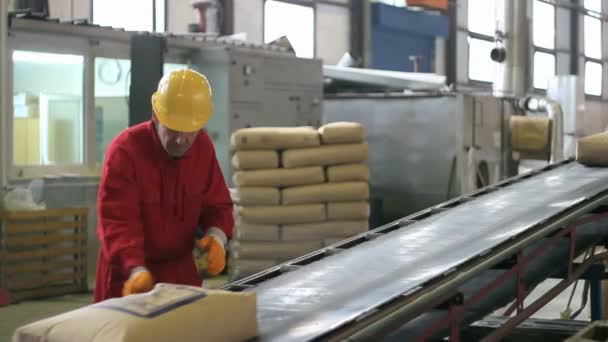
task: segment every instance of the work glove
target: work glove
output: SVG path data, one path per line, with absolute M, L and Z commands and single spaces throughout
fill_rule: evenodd
M 132 294 L 143 293 L 150 291 L 153 289 L 155 281 L 151 273 L 144 267 L 136 267 L 132 269 L 129 279 L 124 283 L 122 292 L 123 296 L 127 296 Z
M 218 228 L 215 227 L 210 229 L 206 236 L 201 239 L 197 242 L 198 247 L 206 251 L 207 259 L 207 268 L 206 273 L 210 276 L 215 276 L 222 272 L 225 267 L 225 250 L 224 246 L 226 242 L 226 235 Z

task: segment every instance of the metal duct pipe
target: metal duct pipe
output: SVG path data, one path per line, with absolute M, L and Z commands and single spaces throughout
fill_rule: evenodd
M 537 113 L 539 112 L 543 112 L 547 113 L 548 117 L 552 119 L 552 128 L 551 155 L 550 162 L 553 163 L 559 162 L 564 160 L 563 143 L 564 130 L 563 125 L 564 115 L 559 103 L 549 98 L 526 97 L 520 101 L 519 106 L 523 109 L 528 111 Z
M 7 39 L 8 35 L 8 1 L 0 1 L 0 52 L 1 56 L 0 61 L 0 139 L 4 139 L 0 142 L 0 146 L 9 146 L 7 139 L 7 129 L 6 124 L 9 116 L 8 109 L 8 102 L 7 98 L 9 91 L 7 88 L 7 62 L 11 59 L 8 52 L 8 43 Z M 0 190 L 8 185 L 7 166 L 7 157 L 5 153 L 7 149 L 0 149 Z
M 525 40 L 526 4 L 526 0 L 504 0 L 496 2 L 496 29 L 495 36 L 496 46 L 491 52 L 490 58 L 497 64 L 493 85 L 493 94 L 498 97 L 515 96 L 522 96 L 525 94 L 524 79 L 526 44 Z
M 556 246 L 550 249 L 535 259 L 530 261 L 530 266 L 523 272 L 523 282 L 530 288 L 562 270 L 559 266 L 563 264 L 569 253 L 569 244 L 567 239 L 562 241 Z M 462 328 L 469 325 L 511 302 L 517 295 L 515 277 L 511 277 L 507 281 L 500 285 L 481 301 L 473 305 L 464 312 L 460 322 Z M 409 341 L 420 335 L 429 327 L 440 320 L 444 319 L 448 311 L 440 310 L 433 310 L 414 319 L 392 335 L 384 339 L 384 341 Z M 580 226 L 576 232 L 576 255 L 580 254 L 590 247 L 599 243 L 606 238 L 608 231 L 607 220 Z M 459 290 L 464 296 L 465 301 L 470 298 L 476 292 L 490 283 L 505 271 L 499 270 L 487 270 L 482 273 L 462 286 Z M 449 332 L 445 329 L 434 336 L 431 340 L 436 339 L 440 340 L 442 336 L 446 336 Z M 524 249 L 524 254 L 528 254 L 543 241 Z

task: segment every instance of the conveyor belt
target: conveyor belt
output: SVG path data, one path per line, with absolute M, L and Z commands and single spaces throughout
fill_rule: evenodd
M 321 258 L 316 262 L 275 277 L 278 268 L 262 276 L 254 276 L 227 287 L 234 289 L 237 285 L 255 286 L 245 290 L 257 292 L 259 328 L 261 340 L 276 341 L 307 341 L 323 336 L 370 313 L 375 309 L 407 293 L 413 293 L 432 280 L 453 276 L 461 266 L 499 251 L 515 241 L 531 240 L 540 229 L 547 235 L 551 229 L 557 229 L 566 222 L 601 204 L 608 195 L 608 169 L 587 168 L 572 161 L 508 181 L 475 195 L 458 199 L 423 213 L 415 215 L 392 225 L 391 229 L 405 226 L 339 253 Z M 464 277 L 453 285 L 458 286 L 468 279 Z

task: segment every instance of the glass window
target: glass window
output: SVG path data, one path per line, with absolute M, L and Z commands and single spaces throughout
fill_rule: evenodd
M 83 80 L 84 56 L 16 50 L 12 54 L 13 62 L 13 161 L 14 165 L 74 165 L 83 163 Z
M 93 0 L 93 22 L 96 24 L 135 31 L 152 31 L 163 32 L 165 28 L 165 0 Z M 156 27 L 154 27 L 154 19 L 156 19 Z M 156 12 L 154 12 L 154 6 L 156 6 Z M 156 13 L 156 18 L 153 14 Z
M 496 29 L 495 12 L 495 0 L 468 0 L 468 29 L 473 32 L 490 36 L 493 36 Z
M 584 16 L 584 52 L 586 56 L 592 58 L 601 59 L 601 49 L 602 47 L 601 30 L 602 32 L 600 19 L 588 16 Z
M 119 133 L 128 126 L 129 110 L 128 102 L 129 98 L 130 74 L 130 60 L 99 58 L 95 58 L 95 130 L 96 162 L 100 164 L 103 160 L 106 148 L 110 141 Z
M 602 96 L 602 80 L 603 68 L 601 64 L 589 61 L 585 62 L 585 93 L 591 95 Z
M 542 89 L 547 89 L 549 80 L 555 76 L 555 56 L 552 54 L 540 52 L 534 52 L 534 64 L 533 83 L 535 88 Z
M 602 8 L 601 3 L 602 0 L 584 0 L 584 5 L 585 9 L 596 12 L 600 13 Z
M 494 63 L 490 57 L 491 50 L 495 47 L 495 43 L 487 41 L 473 38 L 469 38 L 469 79 L 480 81 L 492 82 L 494 77 L 495 67 Z
M 533 42 L 535 46 L 551 49 L 555 49 L 555 6 L 538 0 L 534 0 L 533 7 Z
M 314 9 L 311 7 L 293 4 L 279 1 L 266 0 L 264 10 L 264 37 L 265 43 L 269 43 L 283 36 L 287 36 L 298 57 L 310 58 L 314 57 L 314 37 L 315 33 L 314 26 Z
M 186 69 L 189 67 L 187 64 L 171 63 L 165 63 L 163 66 L 163 74 L 167 74 L 171 72 L 172 71 Z

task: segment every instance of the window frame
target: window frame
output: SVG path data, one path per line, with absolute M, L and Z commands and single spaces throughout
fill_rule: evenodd
M 466 3 L 466 8 L 462 7 L 466 14 L 463 19 L 464 19 L 463 28 L 457 28 L 457 31 L 463 31 L 466 35 L 466 59 L 467 57 L 466 66 L 466 84 L 473 87 L 483 89 L 492 89 L 494 81 L 485 81 L 473 79 L 470 78 L 470 70 L 469 66 L 470 60 L 470 45 L 469 43 L 470 39 L 476 39 L 486 41 L 491 43 L 495 43 L 495 37 L 481 33 L 476 32 L 470 30 L 468 26 L 469 12 L 469 1 L 467 0 Z M 488 56 L 488 61 L 491 62 L 490 56 Z M 496 4 L 497 0 L 491 0 Z
M 152 30 L 142 30 L 149 32 L 156 32 L 158 33 L 167 32 L 168 22 L 168 8 L 169 0 L 148 0 L 152 2 Z M 157 30 L 157 16 L 156 9 L 157 1 L 162 3 L 164 7 L 164 15 L 163 20 L 164 22 L 162 26 L 164 30 L 160 31 Z M 105 1 L 103 0 L 90 0 L 90 14 L 91 22 L 95 24 L 95 13 L 94 9 L 95 5 L 95 1 Z M 121 26 L 116 28 L 122 28 Z
M 599 13 L 588 9 L 584 6 L 584 2 L 581 3 L 582 12 L 579 17 L 580 22 L 578 29 L 582 34 L 578 36 L 582 38 L 582 44 L 578 45 L 582 47 L 579 56 L 582 57 L 582 73 L 579 69 L 579 77 L 583 77 L 583 93 L 587 99 L 596 100 L 603 100 L 607 90 L 604 86 L 604 80 L 606 73 L 606 66 L 604 52 L 604 40 L 600 38 L 600 58 L 591 57 L 587 56 L 585 49 L 586 40 L 585 23 L 585 17 L 592 17 L 598 19 L 600 23 L 600 37 L 603 38 L 603 34 L 606 18 L 604 18 L 604 14 L 606 11 L 606 6 L 603 6 L 604 1 L 599 3 L 602 5 L 601 11 Z M 601 82 L 600 81 L 601 90 L 600 95 L 589 94 L 585 91 L 586 69 L 587 62 L 590 62 L 598 64 L 602 67 Z
M 309 58 L 317 58 L 318 49 L 317 46 L 317 0 L 271 0 L 274 1 L 281 2 L 294 5 L 298 5 L 312 8 L 313 10 L 313 56 Z M 266 9 L 265 5 L 268 0 L 263 0 L 262 9 L 262 42 L 265 42 L 266 36 L 265 38 L 266 14 Z
M 7 133 L 2 142 L 5 147 L 6 160 L 8 164 L 6 177 L 10 180 L 29 179 L 43 177 L 48 175 L 69 174 L 86 175 L 90 174 L 91 156 L 89 151 L 91 147 L 89 142 L 91 135 L 89 130 L 90 124 L 90 112 L 91 100 L 87 93 L 90 89 L 89 82 L 92 74 L 90 69 L 91 53 L 90 44 L 88 39 L 76 37 L 49 35 L 36 33 L 12 32 L 8 38 L 8 48 L 6 52 L 7 66 L 7 107 L 9 115 L 5 116 L 5 124 L 7 128 Z M 14 64 L 12 57 L 15 50 L 22 50 L 43 53 L 74 54 L 83 57 L 83 80 L 82 103 L 82 163 L 62 165 L 15 165 L 13 156 L 14 146 L 14 119 L 13 88 Z
M 540 0 L 532 0 L 529 4 L 528 10 L 530 11 L 531 20 L 529 26 L 530 37 L 529 42 L 530 49 L 529 60 L 530 61 L 529 65 L 530 71 L 527 78 L 528 89 L 532 92 L 538 94 L 546 94 L 548 88 L 537 88 L 534 84 L 534 70 L 535 72 L 534 57 L 535 53 L 539 52 L 553 55 L 554 59 L 554 68 L 553 73 L 557 76 L 558 56 L 557 57 L 558 50 L 557 48 L 558 44 L 557 40 L 558 18 L 558 8 L 555 4 Z M 554 10 L 554 26 L 553 49 L 538 46 L 534 44 L 534 33 L 533 29 L 534 13 L 534 2 L 537 1 L 553 6 Z

